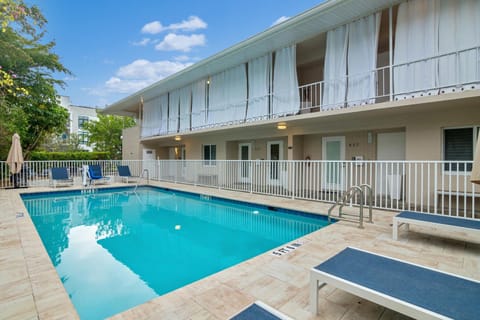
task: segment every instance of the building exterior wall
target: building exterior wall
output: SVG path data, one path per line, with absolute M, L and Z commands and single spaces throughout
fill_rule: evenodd
M 139 143 L 140 133 L 140 126 L 136 126 L 128 128 L 122 130 L 122 159 L 129 160 L 137 160 L 142 159 L 141 148 L 141 144 Z

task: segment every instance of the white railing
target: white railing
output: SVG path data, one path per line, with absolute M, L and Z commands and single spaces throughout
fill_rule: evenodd
M 214 120 L 210 123 L 202 126 L 175 128 L 167 133 L 172 134 L 243 123 L 295 115 L 299 113 L 328 111 L 334 109 L 358 107 L 364 105 L 396 100 L 421 97 L 480 88 L 480 47 L 474 47 L 454 52 L 447 53 L 412 61 L 379 67 L 366 73 L 349 75 L 332 80 L 315 82 L 298 87 L 300 100 L 300 105 L 292 105 L 292 110 L 277 114 L 269 113 L 250 118 L 248 117 L 232 120 Z M 373 83 L 373 92 L 369 93 L 363 90 L 361 99 L 349 97 L 349 83 L 357 87 L 361 83 L 368 87 Z M 344 99 L 333 102 L 326 102 L 323 96 L 327 87 L 332 91 L 338 90 L 343 91 Z M 264 97 L 257 97 L 239 102 L 239 106 L 249 105 L 250 100 L 264 99 L 271 108 L 271 94 Z M 236 112 L 231 104 L 216 106 L 216 111 L 227 112 Z M 191 113 L 180 116 L 173 122 L 182 120 L 186 123 L 190 123 Z M 432 82 L 424 81 L 424 74 L 432 72 L 436 73 L 429 76 Z M 161 135 L 166 135 L 167 131 L 161 132 L 156 128 L 146 128 L 153 132 L 157 132 Z M 403 79 L 404 84 L 394 83 L 397 77 Z M 145 137 L 155 135 L 141 135 Z
M 67 167 L 77 186 L 81 184 L 81 166 L 87 164 L 101 164 L 104 176 L 117 176 L 116 164 L 129 165 L 132 175 L 140 175 L 147 168 L 151 180 L 186 184 L 289 198 L 328 202 L 334 203 L 351 186 L 366 184 L 371 185 L 373 192 L 372 206 L 379 209 L 402 210 L 411 210 L 472 218 L 480 218 L 480 191 L 470 181 L 470 173 L 472 161 L 455 162 L 437 161 L 276 161 L 252 160 L 248 161 L 230 160 L 205 161 L 201 160 L 158 160 L 106 161 L 36 161 L 26 162 L 21 178 L 30 187 L 49 185 L 49 172 L 51 167 Z M 0 161 L 0 188 L 13 187 L 7 164 Z M 352 197 L 350 205 L 360 204 L 360 199 Z

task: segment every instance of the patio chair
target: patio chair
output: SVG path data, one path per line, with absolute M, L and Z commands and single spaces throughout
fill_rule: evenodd
M 50 185 L 56 188 L 58 184 L 67 185 L 72 186 L 74 182 L 72 178 L 69 175 L 68 171 L 66 167 L 52 167 L 51 170 L 50 181 Z
M 231 320 L 288 320 L 292 320 L 291 318 L 283 314 L 277 310 L 271 307 L 260 301 L 256 301 L 256 302 L 250 305 L 231 318 Z
M 122 181 L 124 181 L 127 183 L 132 182 L 136 182 L 141 178 L 138 176 L 132 176 L 131 172 L 128 165 L 117 165 L 118 174 Z
M 318 290 L 327 284 L 416 319 L 476 319 L 480 313 L 480 305 L 477 300 L 480 295 L 480 282 L 476 280 L 467 278 L 376 254 L 354 248 L 348 247 L 326 261 L 311 269 L 310 278 L 310 305 L 313 313 L 318 314 Z
M 110 177 L 107 177 L 103 176 L 101 166 L 99 165 L 89 165 L 88 168 L 87 174 L 90 181 L 90 184 L 105 183 L 109 183 L 110 181 Z
M 410 225 L 416 225 L 424 227 L 428 227 L 448 231 L 450 237 L 456 235 L 452 232 L 459 232 L 464 233 L 469 241 L 480 243 L 480 221 L 478 220 L 434 214 L 430 214 L 408 211 L 401 212 L 393 218 L 392 237 L 394 240 L 398 240 L 398 233 L 400 226 L 405 225 L 405 229 L 408 231 Z

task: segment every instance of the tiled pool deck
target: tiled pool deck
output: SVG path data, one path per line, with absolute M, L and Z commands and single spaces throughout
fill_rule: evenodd
M 162 296 L 112 317 L 112 319 L 227 319 L 254 301 L 261 300 L 295 319 L 406 319 L 406 317 L 357 297 L 328 286 L 320 291 L 320 316 L 316 317 L 309 312 L 309 269 L 320 263 L 349 245 L 434 268 L 480 280 L 480 245 L 434 236 L 439 235 L 439 231 L 431 230 L 426 233 L 416 233 L 414 226 L 407 237 L 400 232 L 400 241 L 393 241 L 391 237 L 391 223 L 394 212 L 374 210 L 374 224 L 365 223 L 365 229 L 359 229 L 355 223 L 340 222 L 301 238 L 304 244 L 295 250 L 281 256 L 274 256 L 269 252 Z M 65 291 L 19 196 L 19 192 L 54 191 L 50 188 L 31 188 L 12 190 L 0 190 L 0 319 L 78 319 L 77 314 Z M 316 202 L 286 199 L 177 184 L 155 183 L 160 186 L 184 190 L 317 213 L 326 213 L 329 205 Z

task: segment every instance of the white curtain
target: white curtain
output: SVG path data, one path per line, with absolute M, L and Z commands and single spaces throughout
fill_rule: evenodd
M 147 137 L 157 135 L 160 133 L 161 119 L 161 110 L 158 104 L 158 97 L 144 102 L 143 106 L 142 121 L 142 126 L 141 137 Z
M 245 119 L 247 90 L 245 63 L 219 73 L 211 77 L 209 87 L 209 103 L 208 107 L 207 124 L 212 125 L 222 124 L 233 121 L 237 122 Z
M 207 124 L 210 126 L 224 122 L 228 121 L 228 113 L 225 112 L 225 93 L 224 89 L 225 85 L 225 72 L 221 72 L 212 76 L 211 75 L 209 86 L 209 94 L 208 98 L 209 100 L 207 118 Z
M 203 79 L 196 82 L 192 85 L 192 108 L 191 123 L 192 129 L 200 128 L 206 125 L 206 81 L 207 80 Z
M 192 92 L 192 87 L 193 86 L 189 85 L 179 89 L 179 107 L 180 117 L 179 116 L 180 125 L 179 123 L 180 132 L 185 131 L 189 131 L 190 129 L 191 102 Z
M 279 116 L 297 113 L 300 109 L 300 101 L 296 65 L 296 46 L 294 45 L 275 51 L 275 59 L 273 81 L 273 92 L 272 115 Z
M 167 134 L 168 130 L 168 93 L 163 95 L 162 95 L 158 98 L 156 103 L 161 111 L 161 116 L 159 130 L 160 128 L 159 134 Z
M 346 81 L 347 67 L 346 63 L 347 51 L 348 27 L 347 25 L 343 25 L 327 32 L 326 48 L 324 68 L 324 84 L 323 93 L 322 110 L 329 110 L 343 107 L 346 99 Z
M 381 14 L 379 12 L 353 22 L 348 25 L 348 56 L 347 60 L 348 66 L 348 76 L 347 99 L 349 106 L 363 104 L 374 103 L 376 94 L 376 76 L 375 71 L 377 63 L 377 57 L 378 39 Z
M 440 2 L 429 0 L 418 0 L 400 3 L 398 10 L 395 40 L 394 63 L 394 89 L 395 99 L 401 99 L 420 96 L 437 94 L 437 60 L 430 59 L 426 60 L 421 60 L 438 55 L 438 44 L 437 40 L 438 20 L 437 7 Z M 462 1 L 453 1 L 457 3 Z
M 271 82 L 271 65 L 272 57 L 270 54 L 248 61 L 248 95 L 247 120 L 252 119 L 262 119 L 268 117 L 269 109 L 269 94 Z
M 480 77 L 478 49 L 470 49 L 480 45 L 480 1 L 476 0 L 465 0 L 459 1 L 441 0 L 439 6 L 438 46 L 440 55 L 447 54 L 439 59 L 438 75 L 439 85 L 442 93 L 453 92 L 457 90 L 472 89 L 477 88 Z M 466 84 L 459 88 L 456 87 L 457 84 Z M 454 53 L 460 51 L 457 55 Z
M 239 122 L 245 120 L 246 111 L 247 89 L 246 67 L 245 63 L 240 65 L 232 68 L 225 71 L 225 99 L 229 119 L 233 122 Z
M 175 90 L 174 90 L 169 93 L 168 114 L 168 133 L 176 133 L 178 132 L 179 122 L 179 114 L 180 94 L 180 90 L 179 89 Z

